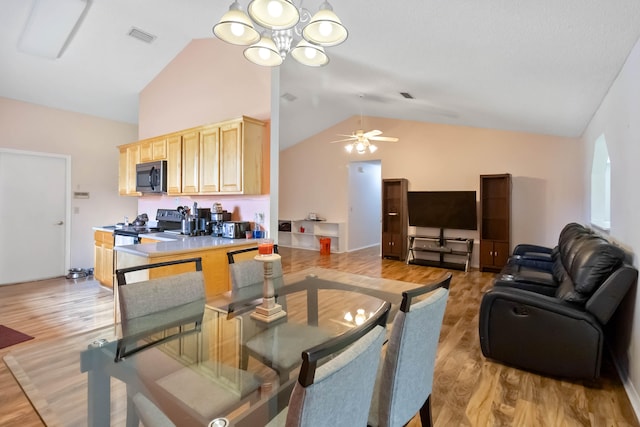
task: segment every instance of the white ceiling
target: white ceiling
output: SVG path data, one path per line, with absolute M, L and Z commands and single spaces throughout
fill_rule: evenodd
M 289 58 L 280 69 L 280 94 L 294 94 L 295 102 L 281 100 L 280 148 L 287 147 L 356 114 L 577 137 L 581 134 L 640 36 L 640 1 L 636 0 L 347 0 L 332 0 L 332 6 L 350 32 L 344 44 L 326 50 L 332 61 L 325 67 L 317 69 L 302 66 Z M 137 123 L 138 93 L 193 39 L 212 37 L 211 28 L 228 8 L 230 0 L 93 0 L 84 21 L 63 56 L 53 61 L 18 52 L 16 45 L 33 2 L 24 0 L 0 0 L 0 96 L 132 123 Z M 126 36 L 132 26 L 157 35 L 156 41 L 149 45 Z M 321 0 L 304 0 L 304 5 L 315 12 Z M 416 99 L 406 100 L 398 92 L 410 92 Z M 244 9 L 249 0 L 240 0 Z

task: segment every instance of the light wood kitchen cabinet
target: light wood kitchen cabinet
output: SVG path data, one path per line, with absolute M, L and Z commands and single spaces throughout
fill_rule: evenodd
M 260 194 L 262 182 L 262 140 L 264 123 L 245 117 L 238 120 L 230 121 L 220 125 L 220 192 L 225 193 L 250 194 Z
M 147 140 L 140 142 L 140 162 L 142 163 L 161 160 L 165 160 L 167 157 L 167 139 L 163 137 L 158 139 L 158 138 Z
M 219 157 L 220 153 L 219 134 L 219 128 L 216 126 L 210 126 L 182 134 L 181 138 L 182 143 L 181 150 L 182 163 L 181 176 L 182 181 L 181 194 L 204 194 L 217 193 L 219 190 L 219 174 L 220 164 Z
M 167 159 L 167 195 L 196 194 L 262 194 L 264 129 L 265 123 L 248 117 L 244 117 L 210 125 L 193 128 L 119 147 L 120 153 L 119 186 L 121 195 L 141 195 L 135 191 L 135 164 L 143 162 Z
M 139 195 L 142 193 L 136 192 L 136 166 L 140 161 L 140 144 L 130 144 L 119 148 L 120 152 L 119 159 L 119 195 Z
M 200 193 L 215 193 L 220 191 L 220 128 L 216 126 L 204 129 L 200 133 Z
M 95 245 L 94 246 L 94 278 L 104 285 L 110 288 L 113 288 L 113 272 L 114 268 L 113 247 L 113 237 L 112 233 L 104 231 L 96 230 L 94 234 Z
M 195 194 L 199 193 L 199 173 L 200 151 L 200 146 L 199 131 L 195 131 L 182 134 L 182 194 Z
M 182 194 L 182 177 L 181 173 L 182 167 L 182 139 L 180 135 L 173 135 L 167 138 L 167 193 L 171 195 Z

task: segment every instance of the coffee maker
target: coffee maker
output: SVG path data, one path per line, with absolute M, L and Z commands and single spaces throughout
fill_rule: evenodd
M 211 227 L 212 231 L 211 235 L 217 237 L 221 237 L 223 233 L 223 222 L 231 220 L 231 213 L 226 211 L 220 212 L 211 212 Z

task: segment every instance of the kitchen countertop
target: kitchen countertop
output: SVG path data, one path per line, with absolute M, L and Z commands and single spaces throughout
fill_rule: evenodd
M 195 251 L 223 248 L 228 248 L 243 245 L 258 244 L 262 239 L 231 239 L 219 237 L 205 236 L 186 236 L 174 235 L 174 240 L 132 245 L 115 246 L 114 251 L 150 258 L 177 254 Z M 166 233 L 152 233 L 144 235 L 146 238 L 157 239 L 156 235 L 168 234 Z
M 141 235 L 147 239 L 159 240 L 156 242 L 131 245 L 115 246 L 114 251 L 126 253 L 133 255 L 150 258 L 211 249 L 220 248 L 229 248 L 244 245 L 256 244 L 260 243 L 263 239 L 232 239 L 210 236 L 187 236 L 179 234 L 162 232 L 156 233 L 148 233 Z M 98 231 L 113 232 L 116 226 L 94 226 L 93 230 Z

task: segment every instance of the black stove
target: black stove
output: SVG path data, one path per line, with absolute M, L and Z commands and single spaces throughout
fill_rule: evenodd
M 118 235 L 136 237 L 143 234 L 155 233 L 169 231 L 181 230 L 181 223 L 183 216 L 181 213 L 176 210 L 166 209 L 158 209 L 156 217 L 157 222 L 157 226 L 153 227 L 146 226 L 133 226 L 133 225 L 118 227 L 114 230 L 114 234 Z

